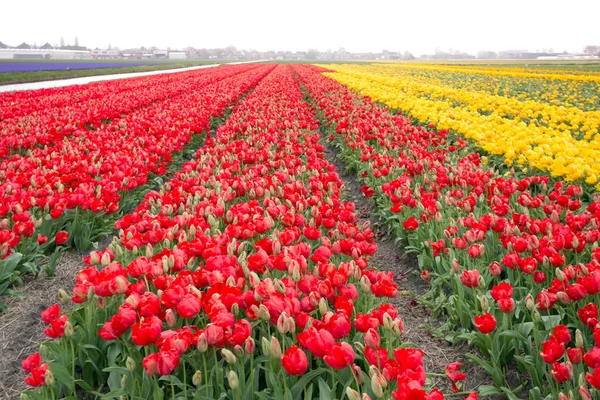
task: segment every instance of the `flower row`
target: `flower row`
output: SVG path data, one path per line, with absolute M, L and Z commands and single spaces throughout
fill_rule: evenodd
M 295 67 L 324 122 L 329 139 L 339 149 L 342 159 L 357 173 L 364 184 L 363 193 L 374 200 L 379 214 L 394 233 L 405 241 L 406 249 L 417 253 L 423 278 L 432 283 L 429 296 L 423 300 L 437 313 L 442 311 L 448 314 L 447 337 L 450 341 L 468 340 L 479 348 L 485 359 L 469 356 L 490 373 L 497 386 L 507 389 L 506 366 L 514 365 L 529 378 L 531 393 L 565 393 L 584 388 L 580 396 L 587 400 L 586 383 L 599 390 L 600 364 L 597 357 L 600 351 L 600 328 L 597 304 L 600 300 L 600 255 L 598 251 L 600 202 L 593 202 L 586 209 L 579 198 L 583 192 L 580 186 L 548 185 L 548 177 L 534 176 L 522 180 L 501 176 L 482 165 L 479 155 L 468 152 L 462 138 L 450 139 L 446 131 L 434 132 L 411 124 L 409 119 L 395 114 L 322 75 L 315 67 Z
M 221 117 L 229 105 L 252 88 L 274 67 L 262 65 L 234 75 L 226 68 L 225 77 L 209 85 L 192 88 L 187 92 L 151 106 L 138 109 L 109 124 L 94 130 L 77 131 L 67 139 L 55 142 L 52 146 L 33 150 L 25 155 L 15 155 L 0 162 L 0 219 L 0 259 L 0 265 L 7 272 L 0 277 L 0 287 L 5 288 L 18 281 L 20 272 L 38 273 L 39 258 L 55 250 L 56 246 L 70 246 L 82 250 L 90 249 L 92 241 L 112 230 L 118 212 L 136 205 L 152 175 L 163 175 L 176 154 L 192 141 L 204 137 L 198 135 L 209 128 L 211 118 Z M 53 267 L 46 271 L 52 273 Z M 7 260 L 14 253 L 14 258 Z
M 50 146 L 74 134 L 79 134 L 87 129 L 96 129 L 108 120 L 117 119 L 111 123 L 119 127 L 121 117 L 139 108 L 152 106 L 153 103 L 170 100 L 177 96 L 257 67 L 244 65 L 245 66 L 229 66 L 179 73 L 112 81 L 47 90 L 6 93 L 0 95 L 0 113 L 6 117 L 0 119 L 0 160 L 8 157 L 18 151 L 22 153 L 27 150 Z M 8 117 L 8 110 L 14 110 L 14 116 Z
M 502 156 L 505 163 L 523 168 L 532 168 L 547 172 L 555 177 L 571 181 L 585 181 L 591 185 L 596 185 L 600 176 L 600 167 L 597 162 L 600 154 L 600 144 L 596 139 L 600 126 L 600 111 L 584 111 L 575 107 L 554 106 L 526 99 L 519 99 L 472 90 L 454 88 L 448 85 L 445 80 L 435 81 L 422 80 L 406 75 L 403 68 L 392 66 L 329 66 L 339 72 L 330 76 L 342 83 L 392 107 L 401 109 L 423 123 L 432 123 L 440 130 L 450 129 L 475 142 L 477 146 L 493 155 Z

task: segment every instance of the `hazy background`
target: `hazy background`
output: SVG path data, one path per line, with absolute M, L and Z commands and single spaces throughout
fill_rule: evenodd
M 543 1 L 539 0 L 470 1 L 466 0 L 440 1 L 345 1 L 309 0 L 293 2 L 285 1 L 177 1 L 131 1 L 123 0 L 89 1 L 5 0 L 1 6 L 0 41 L 15 46 L 23 42 L 40 46 L 47 42 L 58 44 L 62 36 L 66 44 L 73 44 L 76 35 L 81 46 L 106 48 L 110 45 L 121 48 L 145 46 L 180 48 L 191 46 L 198 48 L 217 48 L 232 45 L 243 49 L 300 51 L 312 48 L 322 51 L 344 48 L 351 52 L 408 51 L 416 55 L 434 52 L 436 48 L 474 53 L 480 50 L 498 51 L 508 49 L 571 51 L 581 51 L 585 45 L 600 43 L 600 0 Z

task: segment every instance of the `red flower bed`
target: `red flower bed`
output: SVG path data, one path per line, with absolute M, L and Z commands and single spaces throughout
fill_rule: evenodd
M 0 162 L 0 218 L 4 218 L 0 230 L 0 258 L 7 259 L 14 252 L 25 256 L 17 260 L 18 254 L 5 263 L 19 263 L 10 270 L 37 273 L 36 265 L 41 254 L 46 253 L 57 245 L 73 245 L 79 249 L 89 249 L 92 239 L 112 229 L 112 220 L 105 215 L 116 213 L 124 205 L 138 202 L 134 190 L 148 183 L 151 174 L 164 175 L 174 153 L 181 152 L 194 136 L 209 128 L 210 118 L 222 116 L 227 106 L 254 87 L 274 66 L 263 66 L 250 68 L 214 69 L 211 84 L 189 87 L 187 92 L 148 107 L 140 108 L 95 130 L 77 130 L 67 139 L 57 141 L 51 145 L 31 150 L 26 155 L 14 155 Z M 4 292 L 4 285 L 18 280 L 18 274 L 0 276 L 0 287 Z M 207 79 L 191 80 L 193 84 Z M 186 73 L 180 79 L 190 78 Z
M 306 102 L 289 66 L 279 66 L 240 103 L 217 133 L 160 191 L 149 193 L 142 204 L 115 224 L 121 233 L 106 251 L 93 252 L 84 260 L 89 266 L 79 272 L 72 300 L 80 305 L 67 318 L 62 339 L 45 345 L 42 353 L 45 364 L 36 356 L 23 367 L 33 373 L 28 382 L 41 383 L 44 395 L 67 396 L 79 387 L 89 391 L 107 384 L 111 396 L 149 397 L 160 391 L 171 397 L 236 398 L 251 396 L 280 399 L 312 398 L 318 392 L 338 398 L 382 397 L 400 399 L 443 399 L 439 389 L 426 389 L 422 350 L 402 346 L 403 324 L 398 311 L 379 297 L 397 295 L 392 275 L 369 268 L 368 259 L 377 249 L 370 226 L 359 224 L 353 204 L 340 201 L 342 183 L 333 166 L 325 160 L 314 114 Z M 62 321 L 55 308 L 45 313 L 45 322 Z M 462 380 L 456 364 L 447 370 L 453 382 Z M 93 359 L 93 365 L 86 362 L 86 353 Z
M 567 186 L 559 182 L 551 186 L 547 176 L 531 176 L 520 180 L 512 177 L 509 170 L 504 176 L 482 164 L 480 155 L 467 152 L 464 139 L 412 125 L 409 120 L 350 91 L 338 83 L 321 75 L 318 68 L 298 65 L 295 69 L 322 117 L 330 141 L 339 148 L 342 157 L 357 173 L 364 184 L 363 194 L 374 199 L 379 214 L 397 236 L 403 239 L 409 250 L 418 254 L 419 264 L 432 289 L 426 302 L 437 312 L 445 312 L 450 316 L 448 340 L 468 340 L 479 347 L 486 359 L 469 356 L 491 374 L 498 389 L 488 388 L 480 394 L 499 394 L 510 390 L 505 378 L 507 365 L 514 365 L 528 377 L 524 381 L 534 399 L 542 393 L 556 396 L 588 384 L 598 390 L 599 364 L 594 361 L 581 365 L 581 357 L 595 360 L 600 338 L 597 305 L 600 301 L 600 253 L 597 249 L 600 220 L 600 202 L 594 201 L 586 207 L 580 198 L 584 191 L 577 185 Z
M 86 129 L 94 129 L 99 127 L 107 120 L 112 120 L 139 108 L 151 106 L 155 102 L 163 101 L 257 67 L 244 65 L 205 69 L 175 74 L 168 74 L 83 85 L 68 86 L 63 88 L 16 92 L 0 94 L 0 160 L 17 151 L 23 151 L 51 145 L 60 140 Z M 112 122 L 119 127 L 120 120 Z

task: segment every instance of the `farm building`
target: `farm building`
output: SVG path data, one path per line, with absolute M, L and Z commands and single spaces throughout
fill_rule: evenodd
M 170 59 L 187 59 L 187 54 L 184 52 L 169 52 L 168 57 Z
M 88 59 L 92 57 L 90 51 L 84 50 L 72 50 L 50 49 L 37 49 L 15 48 L 0 48 L 0 59 Z

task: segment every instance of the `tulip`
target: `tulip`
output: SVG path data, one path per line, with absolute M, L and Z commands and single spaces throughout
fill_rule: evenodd
M 308 359 L 305 353 L 295 345 L 293 345 L 285 351 L 285 352 L 281 357 L 281 362 L 283 367 L 288 374 L 296 376 L 304 374 L 308 369 Z
M 476 327 L 481 333 L 486 334 L 491 333 L 495 329 L 496 325 L 496 320 L 491 314 L 487 312 L 483 314 L 474 318 Z

